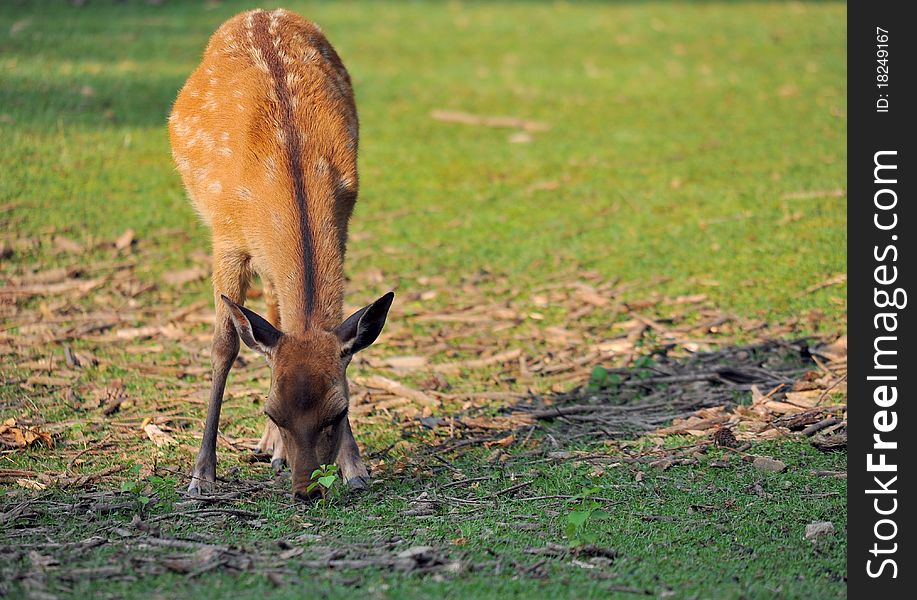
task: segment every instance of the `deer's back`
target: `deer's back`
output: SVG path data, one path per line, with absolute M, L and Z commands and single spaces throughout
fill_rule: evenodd
M 318 27 L 297 15 L 281 10 L 244 12 L 227 21 L 212 36 L 201 63 L 180 92 L 168 122 L 174 158 L 195 207 L 214 231 L 214 239 L 232 239 L 256 257 L 271 245 L 290 247 L 298 239 L 318 229 L 341 229 L 341 243 L 357 191 L 356 155 L 358 139 L 358 124 L 349 76 L 338 56 Z

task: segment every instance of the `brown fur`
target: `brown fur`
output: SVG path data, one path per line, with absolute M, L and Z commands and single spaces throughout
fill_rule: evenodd
M 308 297 L 314 296 L 314 317 L 320 327 L 332 328 L 342 319 L 343 263 L 348 221 L 358 192 L 357 164 L 358 124 L 349 75 L 328 41 L 314 24 L 287 11 L 253 11 L 235 16 L 220 27 L 210 40 L 202 61 L 179 94 L 169 120 L 173 154 L 194 205 L 213 230 L 215 259 L 233 271 L 251 268 L 272 282 L 279 302 L 280 320 L 286 332 L 303 332 L 309 325 Z M 304 286 L 309 271 L 314 269 L 314 290 Z M 297 196 L 301 191 L 306 198 L 305 210 Z
M 200 64 L 180 92 L 168 121 L 173 155 L 192 203 L 213 232 L 213 278 L 217 316 L 212 350 L 213 386 L 204 437 L 190 487 L 194 492 L 209 488 L 215 477 L 215 442 L 222 395 L 229 369 L 239 349 L 239 337 L 267 356 L 274 376 L 266 410 L 278 427 L 269 422 L 260 446 L 290 460 L 295 491 L 303 492 L 313 468 L 338 459 L 345 479 L 364 478 L 366 474 L 346 418 L 330 432 L 322 424 L 347 409 L 346 369 L 348 341 L 334 333 L 343 318 L 344 275 L 343 268 L 348 223 L 358 192 L 357 163 L 358 125 L 350 78 L 339 57 L 316 25 L 283 9 L 268 12 L 259 10 L 239 14 L 222 25 L 212 36 Z M 272 347 L 245 332 L 258 329 L 240 307 L 253 271 L 265 282 L 269 321 L 284 333 Z

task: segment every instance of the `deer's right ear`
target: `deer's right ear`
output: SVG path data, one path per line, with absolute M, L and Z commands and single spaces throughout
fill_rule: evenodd
M 221 295 L 222 300 L 226 304 L 238 335 L 247 346 L 270 359 L 283 334 L 266 320 L 256 313 L 244 307 L 237 304 L 224 295 Z

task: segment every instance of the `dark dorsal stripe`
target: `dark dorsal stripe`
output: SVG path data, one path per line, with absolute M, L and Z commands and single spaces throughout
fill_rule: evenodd
M 296 128 L 290 93 L 286 83 L 284 68 L 273 42 L 269 29 L 269 18 L 267 12 L 259 11 L 254 15 L 253 40 L 254 45 L 260 52 L 266 63 L 273 82 L 278 104 L 281 112 L 281 124 L 285 140 L 288 166 L 292 181 L 300 219 L 300 237 L 302 245 L 304 277 L 306 323 L 310 325 L 315 306 L 315 272 L 314 247 L 308 213 L 307 194 L 301 161 L 302 153 L 302 140 Z

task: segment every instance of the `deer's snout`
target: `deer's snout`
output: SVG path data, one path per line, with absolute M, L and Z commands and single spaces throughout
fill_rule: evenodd
M 302 501 L 310 504 L 320 498 L 321 494 L 317 487 L 309 491 L 305 489 L 295 490 L 293 495 L 296 500 Z

